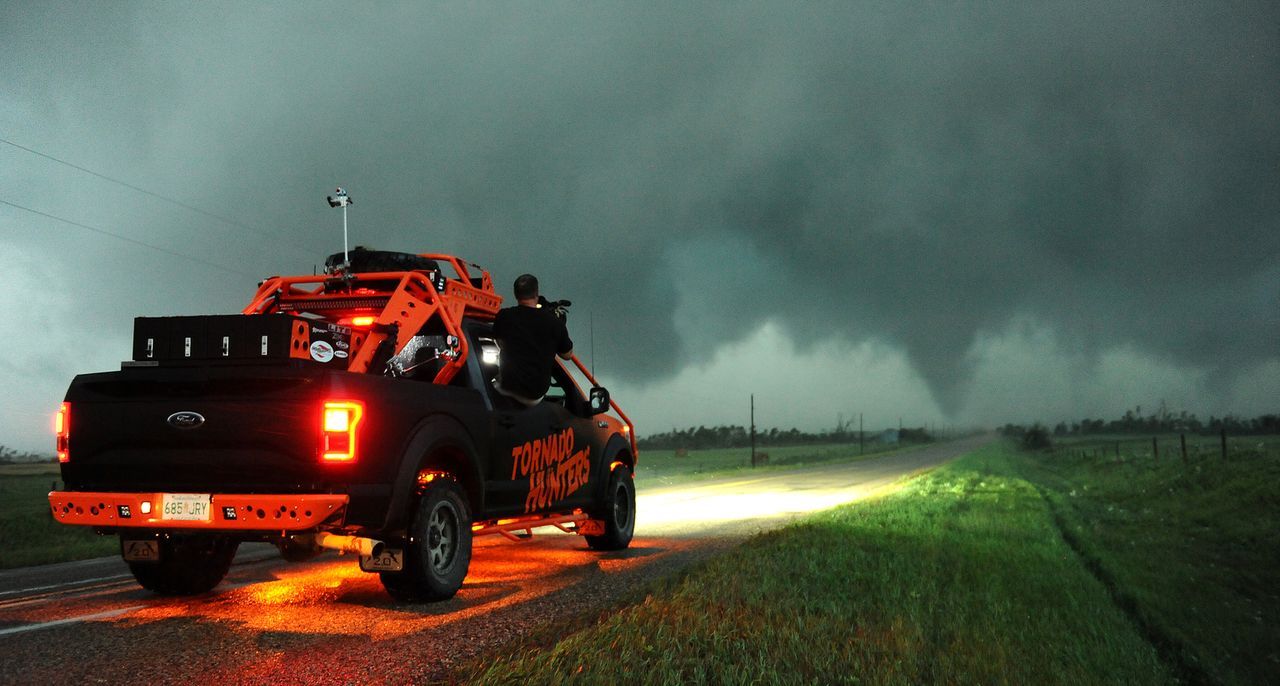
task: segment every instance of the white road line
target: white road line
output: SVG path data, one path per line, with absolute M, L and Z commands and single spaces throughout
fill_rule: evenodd
M 72 589 L 60 592 L 56 591 L 43 594 L 34 595 L 27 598 L 18 598 L 0 601 L 0 612 L 33 605 L 53 604 L 57 602 L 80 601 L 102 596 L 118 593 L 133 586 L 130 581 L 123 580 Z
M 118 579 L 131 578 L 132 574 L 122 574 L 109 576 L 84 579 L 56 584 L 47 585 L 7 591 L 0 591 L 0 597 L 11 595 L 18 595 L 38 591 L 42 591 L 78 585 L 88 585 L 96 582 L 116 580 Z
M 10 635 L 67 624 L 105 619 L 125 614 L 147 606 L 133 606 L 125 608 L 81 616 L 4 629 L 0 629 L 0 636 Z
M 0 598 L 0 612 L 32 605 L 50 604 L 56 602 L 78 601 L 115 593 L 131 588 L 137 589 L 132 583 L 133 576 L 129 574 L 118 575 L 25 589 L 23 591 L 35 591 L 41 589 L 53 589 L 27 597 Z M 249 569 L 279 562 L 275 555 L 236 563 L 231 571 Z M 237 585 L 250 585 L 258 582 L 242 582 Z M 4 593 L 17 593 L 15 590 Z
M 88 590 L 99 582 L 108 582 L 134 578 L 132 574 L 126 573 L 115 575 L 76 580 L 55 584 L 45 585 L 14 590 L 0 591 L 0 599 L 10 596 L 18 596 L 39 591 L 45 591 L 42 597 L 53 595 L 48 591 L 84 585 L 85 589 L 69 589 L 73 590 Z M 259 552 L 247 556 L 243 559 L 237 559 L 233 564 L 232 570 L 256 567 L 263 563 L 277 560 L 278 554 L 273 551 L 269 554 Z M 6 601 L 0 600 L 0 605 L 4 605 Z

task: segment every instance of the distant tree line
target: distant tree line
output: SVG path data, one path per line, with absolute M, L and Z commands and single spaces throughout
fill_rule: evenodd
M 22 451 L 16 450 L 0 444 L 0 464 L 7 464 L 50 461 L 55 459 L 52 455 Z
M 700 426 L 647 435 L 636 440 L 641 449 L 657 449 L 661 450 L 684 449 L 742 448 L 750 446 L 750 433 L 748 428 L 738 425 L 711 426 Z M 756 446 L 787 446 L 849 442 L 857 442 L 859 433 L 842 428 L 833 431 L 805 432 L 795 428 L 779 429 L 757 430 L 756 437 Z M 923 428 L 903 428 L 899 433 L 899 442 L 929 442 L 935 439 Z M 882 433 L 878 432 L 865 432 L 866 441 L 876 441 Z
M 1175 414 L 1166 411 L 1162 405 L 1156 413 L 1144 416 L 1140 406 L 1126 412 L 1122 417 L 1108 421 L 1100 419 L 1083 419 L 1077 422 L 1060 422 L 1051 430 L 1054 436 L 1110 434 L 1138 434 L 1147 435 L 1161 433 L 1217 434 L 1224 430 L 1230 435 L 1280 434 L 1280 414 L 1266 414 L 1250 419 L 1229 415 L 1222 417 L 1210 416 L 1207 421 L 1202 421 L 1194 414 L 1183 411 Z M 1034 429 L 1049 431 L 1037 423 L 1031 426 L 1007 424 L 999 429 L 1004 436 L 1022 439 Z

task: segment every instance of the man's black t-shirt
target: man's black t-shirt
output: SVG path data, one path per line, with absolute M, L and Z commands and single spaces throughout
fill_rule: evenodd
M 573 346 L 563 320 L 555 316 L 553 309 L 518 306 L 500 310 L 496 315 L 492 332 L 501 345 L 500 370 L 500 383 L 505 390 L 532 399 L 543 397 L 548 390 L 554 355 L 571 352 Z

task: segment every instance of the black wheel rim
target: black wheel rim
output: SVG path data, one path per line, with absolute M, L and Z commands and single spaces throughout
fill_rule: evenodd
M 614 522 L 616 527 L 619 531 L 625 531 L 629 525 L 630 519 L 630 510 L 629 491 L 624 483 L 619 483 L 616 490 L 614 498 L 613 509 Z
M 428 556 L 431 567 L 434 572 L 441 573 L 449 569 L 456 554 L 459 531 L 458 516 L 456 511 L 448 502 L 442 502 L 437 505 L 432 512 L 427 526 L 427 548 Z

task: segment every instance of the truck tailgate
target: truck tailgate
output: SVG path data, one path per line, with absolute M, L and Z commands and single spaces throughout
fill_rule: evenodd
M 323 476 L 316 461 L 321 406 L 326 375 L 293 367 L 247 366 L 243 367 L 139 368 L 76 377 L 66 397 L 71 404 L 70 460 L 62 466 L 66 487 L 78 490 L 114 490 L 143 491 L 151 489 L 236 492 L 303 491 L 320 489 Z

